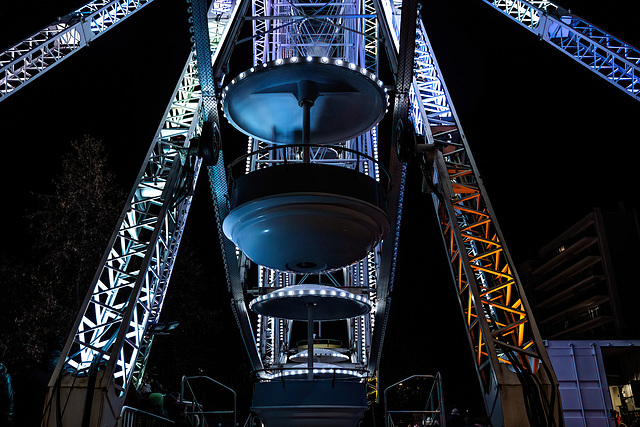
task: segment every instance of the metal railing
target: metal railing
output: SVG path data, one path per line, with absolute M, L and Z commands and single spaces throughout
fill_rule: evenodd
M 181 383 L 181 394 L 183 401 L 185 398 L 185 387 L 191 395 L 192 410 L 187 410 L 187 416 L 196 415 L 200 415 L 203 419 L 203 425 L 207 426 L 206 417 L 208 415 L 232 415 L 233 419 L 233 426 L 236 427 L 236 406 L 237 396 L 234 390 L 219 382 L 207 376 L 193 376 L 189 377 L 183 376 Z M 201 405 L 196 398 L 195 393 L 189 381 L 194 379 L 203 379 L 221 387 L 232 394 L 233 398 L 233 410 L 203 410 Z
M 246 153 L 233 160 L 227 167 L 227 177 L 230 184 L 235 179 L 233 171 L 234 167 L 246 163 L 247 158 L 273 153 L 274 158 L 270 160 L 263 160 L 262 162 L 271 166 L 276 165 L 284 165 L 304 162 L 303 157 L 294 150 L 312 149 L 316 149 L 311 156 L 310 163 L 330 164 L 347 168 L 364 173 L 364 169 L 363 162 L 369 162 L 375 165 L 382 173 L 381 181 L 387 187 L 391 185 L 391 178 L 389 173 L 380 161 L 371 156 L 356 150 L 346 147 L 338 145 L 322 144 L 288 144 L 286 145 L 278 145 L 260 149 Z M 331 160 L 323 158 L 321 153 L 330 150 L 339 153 L 335 159 Z
M 175 422 L 158 415 L 139 410 L 128 406 L 124 406 L 121 411 L 117 426 L 118 427 L 167 427 L 174 426 Z
M 263 424 L 261 420 L 256 414 L 252 413 L 250 413 L 242 427 L 263 427 Z
M 430 375 L 414 375 L 406 378 L 386 388 L 384 392 L 385 427 L 394 427 L 394 415 L 397 418 L 404 418 L 411 417 L 413 422 L 421 426 L 444 426 L 445 422 L 444 401 L 442 391 L 442 381 L 439 373 L 434 376 Z M 406 383 L 416 379 L 424 379 L 432 381 L 431 388 L 425 403 L 423 409 L 402 409 L 392 410 L 388 409 L 388 390 L 393 389 L 400 390 Z

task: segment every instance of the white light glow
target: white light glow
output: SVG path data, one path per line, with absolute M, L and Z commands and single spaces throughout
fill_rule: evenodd
M 357 295 L 350 292 L 325 289 L 330 287 L 323 285 L 313 285 L 305 284 L 303 285 L 294 285 L 286 289 L 275 290 L 269 293 L 257 297 L 249 303 L 249 308 L 253 307 L 256 304 L 269 299 L 295 297 L 313 296 L 317 297 L 321 296 L 355 300 L 364 304 L 371 308 L 372 304 L 368 297 L 364 295 Z

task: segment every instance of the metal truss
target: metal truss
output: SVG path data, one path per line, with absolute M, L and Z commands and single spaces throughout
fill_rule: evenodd
M 106 395 L 98 398 L 111 409 L 119 407 L 130 384 L 138 385 L 142 378 L 153 339 L 150 327 L 158 321 L 202 162 L 189 148 L 191 139 L 200 132 L 203 104 L 201 87 L 195 55 L 190 54 L 172 101 L 167 108 L 165 117 L 152 143 L 131 193 L 74 327 L 51 381 L 50 390 L 57 388 L 63 372 L 71 373 L 74 378 L 80 377 L 99 367 L 102 372 L 95 387 L 105 391 Z M 222 38 L 224 26 L 230 19 L 222 20 L 218 14 L 210 30 L 214 50 Z M 84 388 L 73 379 L 68 391 L 73 400 L 74 391 Z M 223 4 L 219 9 L 227 9 Z
M 345 60 L 366 68 L 372 72 L 377 72 L 378 31 L 375 10 L 372 2 L 360 0 L 344 0 L 330 3 L 313 1 L 257 0 L 252 3 L 252 10 L 254 65 L 295 56 L 325 56 Z M 358 170 L 376 179 L 380 179 L 380 169 L 378 165 L 377 128 L 365 134 L 331 147 L 311 148 L 310 161 Z M 292 322 L 259 316 L 256 325 L 256 346 L 265 368 L 282 366 L 287 360 L 287 352 L 292 349 L 291 336 Z M 376 293 L 380 255 L 379 247 L 361 261 L 338 271 L 324 274 L 325 279 L 337 286 L 360 289 L 360 292 L 368 293 L 373 302 L 377 301 Z M 265 142 L 249 138 L 247 151 L 254 154 L 247 156 L 244 174 L 277 164 L 303 162 L 300 150 L 294 147 L 273 147 Z M 347 321 L 351 351 L 351 363 L 364 368 L 368 362 L 374 318 L 373 314 Z M 271 289 L 303 282 L 308 278 L 300 274 L 278 272 L 259 266 L 259 277 L 257 289 L 250 290 L 254 293 L 264 293 Z M 358 155 L 353 151 L 366 154 L 369 158 Z
M 612 84 L 637 100 L 640 100 L 640 50 L 551 2 L 544 0 L 482 0 L 518 23 Z
M 198 122 L 196 114 L 200 97 L 194 61 L 189 59 L 162 124 L 148 152 L 143 166 L 108 247 L 66 346 L 52 379 L 51 388 L 62 370 L 71 370 L 78 373 L 85 372 L 94 365 L 104 365 L 106 371 L 104 387 L 115 387 L 117 397 L 123 397 L 130 381 L 140 381 L 152 337 L 147 334 L 147 327 L 158 320 L 185 222 L 190 207 L 192 194 L 199 170 L 200 161 L 190 164 L 186 153 L 191 137 L 195 134 Z
M 417 3 L 411 0 L 374 0 L 377 9 L 383 12 L 379 24 L 379 29 L 385 43 L 384 47 L 390 60 L 390 67 L 396 78 L 395 85 L 396 90 L 394 103 L 393 120 L 394 129 L 391 146 L 392 150 L 388 167 L 389 173 L 394 179 L 394 186 L 387 195 L 388 211 L 394 213 L 389 233 L 380 257 L 379 274 L 377 285 L 377 301 L 373 321 L 375 325 L 371 339 L 371 348 L 368 368 L 372 371 L 378 371 L 389 313 L 391 300 L 390 295 L 393 289 L 401 220 L 402 216 L 407 165 L 401 162 L 397 153 L 397 126 L 409 120 L 414 123 L 423 120 L 423 115 L 416 115 L 420 110 L 420 97 L 415 97 L 418 92 L 414 78 L 416 64 L 415 57 L 417 13 Z M 417 110 L 413 105 L 418 105 Z
M 474 351 L 476 363 L 485 387 L 489 385 L 491 369 L 498 370 L 498 364 L 519 364 L 528 372 L 537 373 L 542 357 L 542 343 L 533 323 L 523 290 L 518 282 L 483 189 L 464 143 L 449 142 L 444 154 L 436 153 L 436 170 L 434 180 L 442 200 L 434 194 L 434 201 L 438 214 L 461 305 Z
M 63 371 L 84 373 L 101 366 L 100 388 L 112 390 L 117 399 L 122 399 L 129 384 L 140 381 L 153 339 L 148 326 L 158 321 L 201 163 L 188 155 L 189 140 L 198 133 L 203 102 L 195 59 L 191 56 L 142 168 L 63 353 L 50 385 L 51 390 Z M 475 359 L 485 394 L 497 393 L 498 385 L 512 383 L 513 370 L 541 376 L 544 384 L 552 382 L 539 367 L 549 364 L 525 297 L 514 270 L 464 136 L 459 125 L 422 23 L 417 23 L 413 79 L 408 92 L 410 116 L 415 128 L 435 147 L 425 158 L 425 171 L 433 182 L 434 200 Z M 400 3 L 386 0 L 345 0 L 331 3 L 311 1 L 259 0 L 252 1 L 254 64 L 295 56 L 329 56 L 349 61 L 377 73 L 379 32 L 383 32 L 387 50 L 397 54 L 400 46 Z M 392 228 L 384 243 L 356 264 L 324 276 L 334 284 L 368 293 L 375 307 L 371 314 L 347 321 L 352 365 L 368 368 L 374 390 L 393 281 L 406 168 L 392 155 L 389 171 L 396 181 L 389 200 Z M 0 55 L 0 101 L 152 0 L 133 2 L 123 1 L 92 2 Z M 245 302 L 246 295 L 305 281 L 305 276 L 259 268 L 258 286 L 250 289 L 244 281 L 248 261 L 220 231 L 225 265 L 235 315 L 255 369 L 283 365 L 291 345 L 291 322 L 259 316 L 252 327 Z M 583 61 L 604 44 L 623 60 L 632 77 L 611 66 L 617 82 L 625 82 L 636 97 L 638 51 L 580 20 L 549 17 L 550 2 L 509 1 L 492 4 L 532 30 L 543 28 L 551 35 L 545 39 L 570 52 L 572 40 Z M 315 148 L 311 153 L 311 161 L 354 169 L 380 180 L 376 128 L 366 134 L 332 147 Z M 303 162 L 299 151 L 292 148 L 274 148 L 262 141 L 249 139 L 245 173 L 284 162 Z M 215 1 L 207 14 L 212 50 L 228 43 L 229 24 L 239 19 L 240 2 Z M 216 166 L 208 168 L 219 229 L 229 209 L 226 172 L 222 155 Z M 206 94 L 215 102 L 215 87 Z M 595 44 L 582 50 L 589 39 Z M 367 156 L 354 155 L 354 150 Z
M 292 321 L 264 316 L 258 314 L 256 326 L 256 345 L 265 367 L 282 366 L 286 361 L 291 335 Z M 284 287 L 295 284 L 295 274 L 283 272 L 279 272 L 260 266 L 258 268 L 258 289 Z
M 94 0 L 60 19 L 0 53 L 0 102 L 45 72 L 85 46 L 126 18 L 152 2 L 154 0 Z
M 431 48 L 422 21 L 418 19 L 418 25 L 416 33 L 416 39 L 413 83 L 410 90 L 411 116 L 417 134 L 432 136 L 428 126 L 441 125 L 450 125 L 453 120 L 443 83 L 440 79 L 438 65 L 431 53 Z
M 419 24 L 416 43 L 416 73 L 413 86 L 416 93 L 412 100 L 412 112 L 417 130 L 422 130 L 431 150 L 422 154 L 423 170 L 432 185 L 433 199 L 466 327 L 489 413 L 494 413 L 494 424 L 522 419 L 521 392 L 507 392 L 512 387 L 521 389 L 520 375 L 534 375 L 546 389 L 545 394 L 555 386 L 555 378 L 550 369 L 550 363 L 522 287 L 517 276 L 474 161 L 456 115 L 423 26 Z M 491 405 L 500 399 L 502 411 L 493 412 Z
M 199 132 L 204 97 L 210 101 L 206 111 L 215 114 L 216 88 L 207 86 L 203 96 L 195 58 L 191 55 L 133 188 L 49 386 L 52 392 L 66 372 L 76 378 L 100 368 L 96 389 L 107 390 L 112 408 L 121 404 L 128 386 L 140 382 L 153 339 L 148 327 L 158 321 L 187 216 L 201 162 L 189 154 L 189 140 Z M 505 399 L 512 394 L 498 391 L 518 382 L 513 377 L 519 372 L 537 376 L 544 385 L 554 384 L 553 374 L 539 368 L 550 365 L 528 305 L 428 41 L 423 25 L 417 22 L 413 79 L 408 92 L 410 118 L 418 133 L 426 137 L 430 150 L 423 154 L 425 173 L 433 185 L 433 200 L 440 224 L 477 368 L 485 394 Z M 355 63 L 377 74 L 379 40 L 384 39 L 394 73 L 398 71 L 397 55 L 400 48 L 400 0 L 341 0 L 334 2 L 307 0 L 253 0 L 252 7 L 254 65 L 294 56 L 328 56 Z M 546 0 L 483 0 L 634 97 L 640 98 L 640 51 Z M 392 229 L 383 243 L 358 263 L 324 275 L 333 284 L 367 293 L 375 307 L 371 314 L 347 321 L 352 365 L 369 369 L 372 396 L 377 392 L 377 373 L 393 284 L 406 169 L 392 154 L 388 171 L 396 181 L 388 199 Z M 0 102 L 153 0 L 92 1 L 0 54 Z M 305 281 L 304 275 L 278 272 L 259 266 L 257 286 L 250 288 L 245 282 L 248 261 L 221 232 L 221 224 L 229 210 L 226 172 L 221 154 L 217 166 L 208 168 L 232 303 L 254 369 L 282 366 L 291 347 L 292 322 L 259 316 L 254 326 L 250 324 L 245 296 Z M 379 180 L 377 128 L 334 147 L 314 148 L 310 161 L 355 169 Z M 238 15 L 248 0 L 218 0 L 208 9 L 208 26 L 214 65 L 220 65 L 217 48 L 235 42 L 229 28 L 246 18 Z M 293 148 L 275 149 L 265 142 L 249 139 L 245 173 L 284 162 L 303 162 L 299 151 Z M 210 78 L 220 78 L 216 66 Z M 511 406 L 503 399 L 503 409 Z
M 223 221 L 229 213 L 228 177 L 223 154 L 221 150 L 216 165 L 208 167 L 209 182 L 212 194 L 216 223 L 222 251 L 222 257 L 228 288 L 231 294 L 231 306 L 251 363 L 254 370 L 262 369 L 263 363 L 258 350 L 245 299 L 245 282 L 247 260 L 224 234 L 222 227 Z M 249 0 L 219 0 L 212 3 L 207 13 L 209 39 L 213 52 L 213 66 L 206 86 L 210 87 L 210 93 L 208 97 L 209 105 L 207 113 L 212 121 L 217 122 L 218 118 L 216 103 L 218 99 L 215 91 L 220 88 L 215 86 L 225 77 L 221 74 L 226 67 L 232 48 L 239 33 L 242 20 Z M 209 64 L 204 63 L 205 69 Z

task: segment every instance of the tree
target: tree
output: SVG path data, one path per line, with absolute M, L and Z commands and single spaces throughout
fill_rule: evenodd
M 53 195 L 39 195 L 39 207 L 30 217 L 30 228 L 36 238 L 34 248 L 41 256 L 40 264 L 48 269 L 45 273 L 48 279 L 59 286 L 61 302 L 76 311 L 82 301 L 113 228 L 122 204 L 122 191 L 116 187 L 114 174 L 108 168 L 104 147 L 101 141 L 86 135 L 82 141 L 71 142 L 72 151 L 62 158 L 62 173 L 54 181 L 55 190 Z
M 4 253 L 1 266 L 0 331 L 5 331 L 3 339 L 10 347 L 8 363 L 16 377 L 19 412 L 39 417 L 44 403 L 39 396 L 45 391 L 53 366 L 46 366 L 46 356 L 64 344 L 103 254 L 124 201 L 123 193 L 116 187 L 114 174 L 109 170 L 102 141 L 86 136 L 81 140 L 70 143 L 72 150 L 63 156 L 61 172 L 54 180 L 52 194 L 35 196 L 36 206 L 27 217 L 33 242 L 29 256 L 14 256 Z M 245 390 L 244 395 L 250 395 L 248 358 L 242 357 L 243 347 L 229 305 L 229 296 L 223 276 L 217 278 L 211 260 L 213 254 L 202 254 L 202 229 L 188 226 L 176 264 L 162 316 L 164 321 L 180 321 L 180 327 L 168 336 L 157 338 L 148 367 L 148 375 L 170 386 L 173 391 L 179 390 L 180 375 L 202 373 L 212 376 L 237 390 Z M 240 349 L 230 353 L 239 361 L 233 369 L 219 369 L 227 365 L 230 347 Z M 213 224 L 209 224 L 205 244 L 217 241 Z M 20 396 L 26 396 L 33 408 L 20 407 Z M 29 424 L 22 419 L 22 425 L 36 425 L 38 419 Z M 208 195 L 208 189 L 202 189 L 203 196 Z
M 87 136 L 81 140 L 71 142 L 71 151 L 62 156 L 61 174 L 53 180 L 53 194 L 35 196 L 35 207 L 27 216 L 29 233 L 33 243 L 28 254 L 3 255 L 1 284 L 4 298 L 0 307 L 0 327 L 3 332 L 3 339 L 9 346 L 7 361 L 19 377 L 37 366 L 52 347 L 60 346 L 68 334 L 87 289 L 90 284 L 123 203 L 122 191 L 116 186 L 114 174 L 109 170 L 103 144 L 100 140 Z
M 50 376 L 55 364 L 54 351 L 61 349 L 92 279 L 123 203 L 122 191 L 116 187 L 114 173 L 109 170 L 104 147 L 101 141 L 86 135 L 81 141 L 72 141 L 70 152 L 63 155 L 61 173 L 53 181 L 53 194 L 35 196 L 35 207 L 27 216 L 29 233 L 33 243 L 28 254 L 13 253 L 3 254 L 0 284 L 4 294 L 0 301 L 0 328 L 3 332 L 2 338 L 9 348 L 6 361 L 15 379 L 18 423 L 22 425 L 38 425 Z

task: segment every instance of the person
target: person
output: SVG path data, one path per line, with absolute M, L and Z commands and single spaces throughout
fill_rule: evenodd
M 616 425 L 616 426 L 620 426 L 622 423 L 622 419 L 620 415 L 617 410 L 612 410 L 614 421 L 615 419 Z
M 176 393 L 174 393 L 165 395 L 164 407 L 167 412 L 167 417 L 171 420 L 178 426 L 185 426 L 189 425 L 189 424 L 186 412 L 187 411 L 187 407 L 185 403 L 180 401 L 180 396 Z
M 61 354 L 60 350 L 56 349 L 50 352 L 45 358 L 24 377 L 15 377 L 16 397 L 16 408 L 18 415 L 15 421 L 16 424 L 28 426 L 39 426 L 42 420 L 43 414 L 43 410 L 47 403 L 48 384 L 54 371 Z
M 161 416 L 166 416 L 166 412 L 164 410 L 164 389 L 160 383 L 154 381 L 151 385 L 151 392 L 147 398 L 150 404 L 151 413 Z
M 449 427 L 463 427 L 466 425 L 462 416 L 458 408 L 453 408 L 450 415 L 447 417 L 446 422 L 446 426 Z
M 7 347 L 4 343 L 0 342 L 0 426 L 12 426 L 15 415 L 15 395 L 10 375 L 6 367 L 2 362 L 6 353 Z

